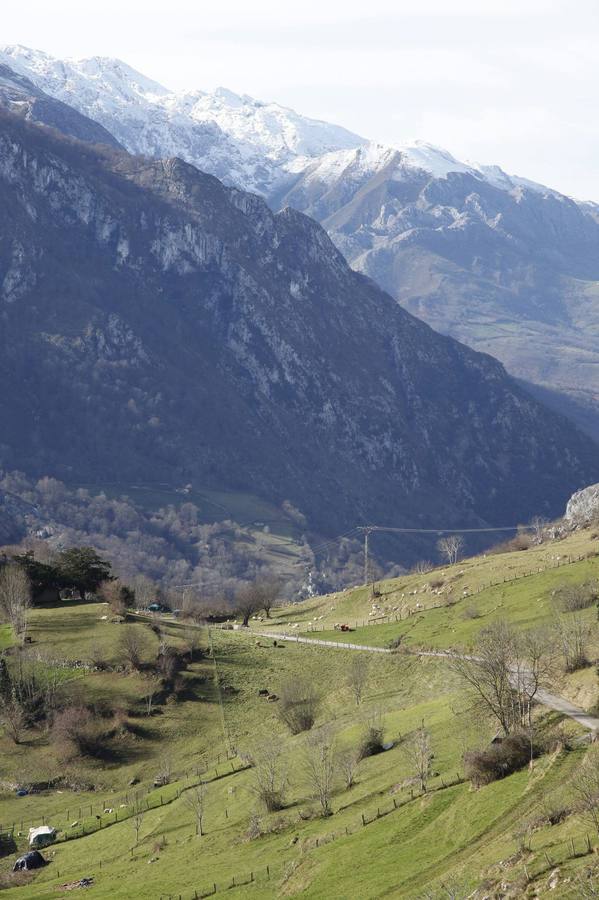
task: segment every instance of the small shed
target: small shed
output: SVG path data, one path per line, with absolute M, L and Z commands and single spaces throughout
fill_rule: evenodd
M 33 848 L 38 848 L 47 846 L 55 841 L 56 837 L 56 830 L 50 826 L 44 825 L 36 828 L 29 828 L 28 840 L 29 846 Z
M 30 850 L 16 860 L 13 867 L 13 872 L 22 871 L 27 871 L 43 867 L 47 862 L 41 854 L 36 850 Z

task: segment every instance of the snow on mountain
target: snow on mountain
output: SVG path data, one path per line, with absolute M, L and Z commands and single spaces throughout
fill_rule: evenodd
M 231 184 L 267 195 L 285 174 L 286 167 L 298 157 L 309 159 L 330 151 L 350 148 L 365 143 L 363 139 L 341 127 L 307 118 L 275 103 L 262 103 L 246 95 L 240 96 L 222 87 L 210 94 L 200 91 L 174 92 L 147 78 L 119 60 L 97 57 L 81 60 L 58 60 L 44 53 L 17 45 L 4 47 L 0 52 L 0 60 L 31 79 L 40 88 L 102 124 L 131 152 L 152 156 L 178 156 Z
M 279 104 L 262 102 L 222 87 L 211 93 L 198 90 L 174 92 L 140 73 L 120 60 L 102 57 L 59 60 L 43 52 L 16 45 L 0 48 L 0 61 L 32 80 L 38 87 L 106 127 L 129 151 L 147 156 L 180 157 L 230 184 L 271 197 L 280 195 L 292 177 L 304 173 L 323 181 L 336 180 L 344 170 L 354 178 L 382 171 L 393 161 L 396 168 L 393 177 L 401 180 L 413 170 L 425 171 L 435 178 L 445 178 L 451 173 L 469 173 L 507 192 L 525 188 L 548 192 L 545 187 L 506 174 L 501 168 L 461 162 L 445 150 L 422 141 L 392 147 L 370 142 L 342 127 L 303 116 Z

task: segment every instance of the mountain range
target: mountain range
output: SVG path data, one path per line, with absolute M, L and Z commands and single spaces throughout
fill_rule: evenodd
M 185 481 L 254 492 L 280 502 L 288 498 L 307 515 L 312 527 L 326 533 L 368 520 L 414 523 L 523 520 L 533 512 L 555 513 L 574 489 L 599 478 L 596 445 L 533 400 L 508 377 L 499 363 L 433 331 L 406 311 L 369 279 L 351 269 L 318 223 L 289 207 L 275 214 L 260 197 L 229 187 L 180 159 L 157 160 L 75 140 L 5 109 L 0 113 L 0 358 L 2 435 L 0 461 L 5 468 L 54 474 L 69 482 Z
M 599 209 L 596 204 L 579 202 L 529 180 L 508 175 L 498 167 L 464 164 L 442 149 L 423 143 L 394 147 L 373 143 L 344 129 L 303 117 L 277 104 L 260 102 L 227 90 L 172 92 L 114 59 L 58 60 L 38 51 L 12 45 L 0 53 L 0 59 L 47 94 L 96 121 L 130 152 L 158 157 L 178 156 L 231 185 L 262 195 L 275 211 L 289 205 L 318 219 L 353 267 L 373 278 L 401 304 L 437 329 L 498 358 L 546 403 L 567 414 L 590 434 L 599 437 L 599 356 L 596 339 L 599 329 Z

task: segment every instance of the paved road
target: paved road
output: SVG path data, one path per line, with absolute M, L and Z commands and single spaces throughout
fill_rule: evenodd
M 599 718 L 592 716 L 574 705 L 564 698 L 541 689 L 536 694 L 536 701 L 548 708 L 567 716 L 580 724 L 585 728 L 593 732 L 599 732 Z M 274 639 L 319 646 L 381 653 L 391 653 L 392 651 L 386 648 L 343 642 L 329 641 L 302 637 L 298 635 L 291 635 L 283 633 L 259 632 L 253 631 L 241 633 L 258 635 Z M 451 651 L 423 651 L 410 649 L 406 651 L 412 655 L 448 658 L 476 659 L 475 657 L 457 654 Z
M 259 636 L 271 639 L 325 647 L 330 648 L 390 654 L 391 650 L 387 648 L 345 642 L 308 638 L 286 633 L 265 632 L 257 631 L 253 630 L 242 630 L 235 632 L 247 636 Z M 587 713 L 564 698 L 544 690 L 538 690 L 535 700 L 546 707 L 562 714 L 577 722 L 589 731 L 599 733 L 599 718 Z M 475 659 L 475 657 L 457 654 L 451 651 L 425 651 L 408 649 L 407 652 L 413 655 L 446 658 L 452 658 Z M 153 617 L 130 613 L 131 617 L 143 621 L 157 621 Z M 184 627 L 182 623 L 168 620 L 168 624 L 180 628 Z M 190 626 L 199 628 L 205 626 Z

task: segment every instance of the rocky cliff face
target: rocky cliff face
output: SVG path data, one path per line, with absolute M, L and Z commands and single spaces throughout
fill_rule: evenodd
M 565 524 L 571 527 L 584 527 L 599 520 L 599 484 L 593 484 L 582 489 L 573 494 L 567 504 L 564 518 Z
M 177 155 L 232 185 L 261 193 L 275 209 L 290 205 L 318 219 L 353 266 L 376 280 L 404 306 L 437 329 L 499 358 L 516 377 L 534 384 L 538 397 L 569 415 L 592 434 L 599 438 L 599 358 L 594 336 L 599 326 L 599 214 L 596 206 L 577 202 L 530 181 L 508 175 L 497 167 L 466 165 L 439 148 L 421 143 L 400 148 L 381 147 L 343 129 L 306 118 L 276 104 L 260 102 L 228 91 L 173 93 L 115 59 L 61 60 L 21 47 L 7 47 L 0 60 L 32 79 L 40 89 L 102 123 L 129 151 L 161 157 Z
M 578 203 L 553 191 L 506 175 L 499 170 L 475 170 L 450 159 L 443 168 L 440 158 L 417 160 L 398 151 L 373 147 L 333 154 L 313 162 L 287 191 L 275 197 L 276 204 L 290 204 L 318 218 L 354 268 L 371 276 L 407 308 L 437 329 L 499 358 L 514 375 L 536 385 L 543 400 L 570 415 L 591 433 L 599 437 L 599 355 L 594 337 L 599 323 L 599 230 L 596 207 Z
M 78 480 L 189 480 L 236 489 L 249 488 L 279 501 L 288 498 L 306 512 L 314 526 L 330 530 L 368 520 L 418 523 L 480 521 L 508 524 L 538 512 L 554 514 L 577 486 L 599 479 L 596 446 L 520 390 L 497 362 L 436 333 L 406 312 L 369 280 L 351 270 L 320 226 L 291 208 L 274 215 L 260 198 L 227 187 L 179 160 L 156 161 L 66 140 L 3 112 L 0 119 L 0 373 L 1 465 Z

